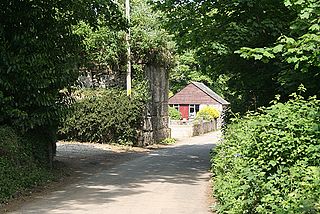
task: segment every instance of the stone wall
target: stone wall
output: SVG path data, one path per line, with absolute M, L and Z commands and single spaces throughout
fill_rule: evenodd
M 170 137 L 169 121 L 168 112 L 168 95 L 169 85 L 168 70 L 164 66 L 152 65 L 147 65 L 145 68 L 145 74 L 147 79 L 149 83 L 150 95 L 150 101 L 145 112 L 145 118 L 144 125 L 140 142 L 143 141 L 143 144 L 146 145 L 155 143 L 159 142 L 164 139 Z
M 170 126 L 171 132 L 171 137 L 175 139 L 180 139 L 192 137 L 193 131 L 193 125 L 191 124 L 183 124 L 179 125 L 175 124 L 171 124 Z
M 125 88 L 126 82 L 125 83 L 126 77 L 126 73 L 124 72 L 108 70 L 109 69 L 104 69 L 96 70 L 98 69 L 88 70 L 82 69 L 79 76 L 77 81 L 77 85 L 82 88 L 109 88 L 116 87 Z
M 199 120 L 198 122 L 193 124 L 192 136 L 195 136 L 202 135 L 209 132 L 216 130 L 217 130 L 217 120 L 207 121 Z
M 186 122 L 187 121 L 170 121 L 171 137 L 177 139 L 187 138 L 190 137 L 195 136 L 202 135 L 209 132 L 217 130 L 217 120 L 207 121 L 201 121 L 203 120 L 195 122 L 190 121 Z
M 145 109 L 141 110 L 141 112 L 144 116 L 144 123 L 142 128 L 139 133 L 138 145 L 143 146 L 159 142 L 166 138 L 170 137 L 170 130 L 168 127 L 169 120 L 168 113 L 168 102 L 169 80 L 168 71 L 165 66 L 158 64 L 152 65 L 144 65 L 145 76 L 149 84 L 150 100 Z M 78 81 L 78 85 L 83 88 L 93 88 L 97 87 L 104 88 L 109 88 L 116 87 L 125 88 L 125 81 L 126 79 L 125 72 L 115 72 L 108 69 L 99 67 L 90 71 L 88 70 L 82 70 Z

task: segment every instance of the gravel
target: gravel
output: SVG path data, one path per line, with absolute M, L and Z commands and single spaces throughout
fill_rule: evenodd
M 108 146 L 103 146 L 98 144 L 80 143 L 57 142 L 57 150 L 56 157 L 59 158 L 83 158 L 93 156 L 99 156 L 104 155 L 108 153 L 112 153 L 112 149 L 107 147 Z
M 88 172 L 92 172 L 106 169 L 141 156 L 145 154 L 150 150 L 147 149 L 116 145 L 89 143 L 70 142 L 60 141 L 57 144 L 57 151 L 55 159 L 57 161 L 64 164 L 66 167 L 70 169 L 70 173 L 76 172 L 80 172 L 85 174 Z

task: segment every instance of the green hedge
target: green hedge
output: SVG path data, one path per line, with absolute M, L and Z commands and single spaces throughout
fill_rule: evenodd
M 53 178 L 53 176 L 44 163 L 47 163 L 47 158 L 42 156 L 45 152 L 41 151 L 42 147 L 38 147 L 40 141 L 43 145 L 44 144 L 42 140 L 37 139 L 35 134 L 32 138 L 28 138 L 32 133 L 24 134 L 19 134 L 13 129 L 7 126 L 0 126 L 0 197 L 0 203 L 2 203 L 19 192 Z
M 91 142 L 110 143 L 133 144 L 137 142 L 138 132 L 139 128 L 143 125 L 143 114 L 145 107 L 145 97 L 133 94 L 131 98 L 127 96 L 125 91 L 105 89 L 93 89 L 87 90 L 79 91 L 77 95 L 78 98 L 71 108 L 69 112 L 62 122 L 59 132 L 60 136 L 65 139 Z
M 217 206 L 218 213 L 227 213 L 240 214 L 247 213 L 251 214 L 260 213 L 290 213 L 294 214 L 309 213 L 320 213 L 320 101 L 313 98 L 306 100 L 294 94 L 294 98 L 286 103 L 276 103 L 270 107 L 262 110 L 258 113 L 253 113 L 243 118 L 234 120 L 224 132 L 224 141 L 212 151 L 212 169 L 214 176 L 214 194 L 219 202 Z
M 173 107 L 169 107 L 168 112 L 169 110 L 169 117 L 173 120 L 178 120 L 182 119 L 182 117 L 181 112 L 177 110 L 177 109 Z

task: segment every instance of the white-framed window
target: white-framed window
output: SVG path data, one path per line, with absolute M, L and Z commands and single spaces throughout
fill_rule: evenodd
M 180 105 L 178 104 L 174 104 L 173 107 L 179 111 L 179 109 Z
M 179 112 L 179 109 L 180 105 L 178 104 L 170 104 L 169 106 L 174 108 L 178 110 Z
M 189 107 L 189 118 L 193 118 L 197 115 L 196 114 L 199 110 L 200 105 L 198 104 L 190 104 Z

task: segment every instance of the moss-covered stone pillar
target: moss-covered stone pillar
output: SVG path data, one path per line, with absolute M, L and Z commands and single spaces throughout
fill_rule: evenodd
M 159 142 L 166 138 L 170 137 L 170 130 L 168 126 L 169 121 L 168 112 L 168 102 L 169 78 L 168 70 L 165 66 L 157 65 L 147 65 L 145 68 L 145 74 L 148 80 L 149 84 L 150 94 L 151 98 L 147 108 L 145 118 L 144 133 L 143 140 L 145 145 L 154 143 Z

